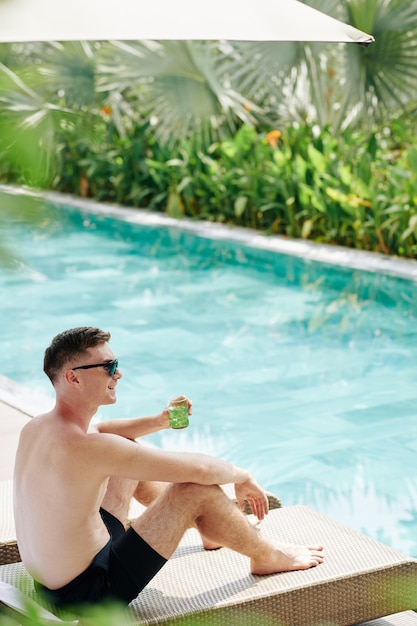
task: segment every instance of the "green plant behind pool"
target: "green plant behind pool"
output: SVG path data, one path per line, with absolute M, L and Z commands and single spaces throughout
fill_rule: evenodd
M 368 135 L 362 131 L 346 131 L 336 136 L 327 127 L 320 131 L 308 125 L 294 125 L 280 131 L 276 129 L 261 132 L 245 124 L 231 138 L 216 142 L 205 149 L 191 140 L 176 146 L 167 146 L 156 139 L 149 125 L 136 126 L 130 135 L 122 138 L 103 118 L 95 127 L 95 137 L 80 136 L 72 126 L 61 132 L 52 188 L 107 202 L 111 202 L 163 212 L 175 218 L 188 217 L 244 226 L 269 233 L 415 258 L 417 254 L 417 145 L 414 120 L 398 119 L 390 125 Z M 25 177 L 15 169 L 2 170 L 0 156 L 0 181 L 23 183 Z

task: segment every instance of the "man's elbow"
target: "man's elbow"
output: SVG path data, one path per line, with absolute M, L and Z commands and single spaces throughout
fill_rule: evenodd
M 206 485 L 221 484 L 221 476 L 220 478 L 217 465 L 214 461 L 214 459 L 209 458 L 201 459 L 193 469 L 194 482 L 199 484 Z

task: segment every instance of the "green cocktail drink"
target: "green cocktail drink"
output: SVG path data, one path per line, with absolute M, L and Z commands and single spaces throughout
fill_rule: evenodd
M 189 411 L 188 402 L 187 398 L 182 397 L 170 401 L 168 404 L 169 417 L 170 427 L 174 429 L 180 429 L 188 427 L 189 423 L 188 412 Z

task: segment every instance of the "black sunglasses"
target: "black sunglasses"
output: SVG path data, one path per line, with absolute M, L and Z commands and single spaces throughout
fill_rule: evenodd
M 112 377 L 115 373 L 117 368 L 118 368 L 118 359 L 115 359 L 115 360 L 103 363 L 97 364 L 86 365 L 82 366 L 78 366 L 74 368 L 72 368 L 72 372 L 73 371 L 81 369 L 90 369 L 99 367 L 103 367 L 107 369 L 108 375 Z

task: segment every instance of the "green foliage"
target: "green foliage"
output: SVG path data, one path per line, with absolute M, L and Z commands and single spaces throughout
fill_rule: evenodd
M 238 225 L 276 234 L 414 258 L 417 258 L 417 145 L 414 121 L 400 118 L 372 133 L 346 130 L 336 137 L 328 127 L 320 131 L 309 125 L 292 125 L 285 129 L 260 132 L 250 125 L 244 125 L 231 137 L 213 143 L 206 149 L 193 140 L 174 146 L 167 146 L 156 139 L 149 124 L 136 125 L 126 137 L 121 137 L 108 115 L 94 117 L 94 132 L 80 137 L 77 126 L 68 126 L 60 131 L 52 188 L 104 201 L 164 212 L 175 218 L 189 217 Z M 14 182 L 14 175 L 0 170 L 0 180 Z
M 75 626 L 77 623 L 80 626 L 120 626 L 132 623 L 131 617 L 126 609 L 119 604 L 107 603 L 89 607 L 79 611 L 76 616 L 73 614 L 60 614 L 56 621 L 43 616 L 41 606 L 31 602 L 28 597 L 28 602 L 25 608 L 25 614 L 16 611 L 5 607 L 0 614 L 0 622 L 1 626 L 50 626 L 53 624 L 65 626 Z
M 149 125 L 136 126 L 130 135 L 122 139 L 108 120 L 98 124 L 94 142 L 69 132 L 61 136 L 58 165 L 53 187 L 62 191 L 90 196 L 102 201 L 108 201 L 160 211 L 177 218 L 184 216 L 239 225 L 286 236 L 342 245 L 414 258 L 417 254 L 417 145 L 413 121 L 398 119 L 370 134 L 347 130 L 335 137 L 328 127 L 320 131 L 308 125 L 293 125 L 282 131 L 258 132 L 253 126 L 243 125 L 232 138 L 213 143 L 206 149 L 191 141 L 169 148 L 156 140 Z
M 129 611 L 117 605 L 98 605 L 85 610 L 77 616 L 78 626 L 128 626 L 136 621 Z M 69 626 L 75 623 L 71 621 L 52 622 L 41 617 L 40 611 L 31 606 L 27 611 L 26 615 L 17 614 L 16 612 L 5 609 L 4 614 L 0 614 L 0 626 L 49 626 L 53 623 Z M 257 611 L 243 609 L 243 613 L 238 613 L 234 616 L 229 617 L 229 623 L 238 626 L 257 623 L 263 626 L 278 626 L 277 621 L 267 614 Z M 177 618 L 175 623 L 180 626 L 214 626 L 219 622 L 218 616 L 208 612 Z

